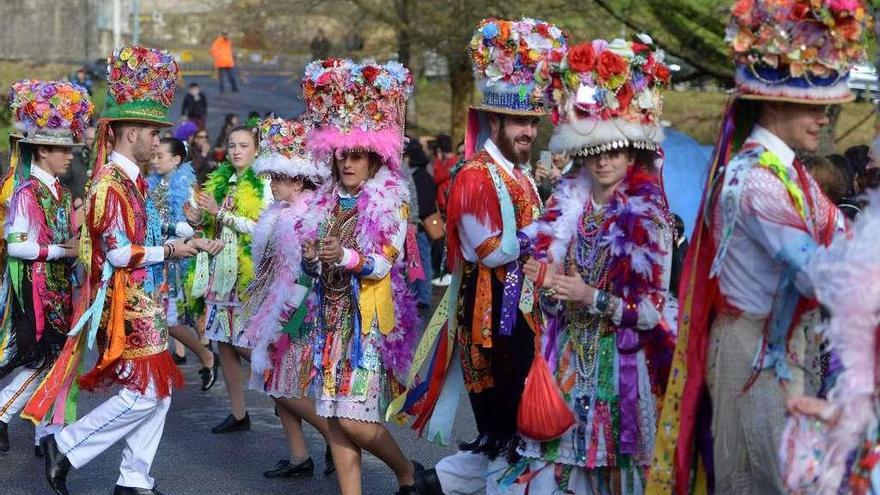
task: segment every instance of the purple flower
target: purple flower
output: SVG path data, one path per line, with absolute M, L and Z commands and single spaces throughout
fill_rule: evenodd
M 55 86 L 51 84 L 46 84 L 41 88 L 40 94 L 43 98 L 48 99 L 55 95 L 58 92 Z
M 54 115 L 48 119 L 47 124 L 48 127 L 54 129 L 62 126 L 62 120 L 59 116 L 55 115 Z

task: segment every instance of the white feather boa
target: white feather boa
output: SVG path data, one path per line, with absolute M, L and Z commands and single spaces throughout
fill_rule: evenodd
M 817 299 L 831 311 L 831 317 L 824 331 L 844 367 L 829 395 L 829 400 L 839 413 L 839 420 L 827 430 L 827 443 L 819 477 L 819 493 L 837 493 L 846 473 L 847 458 L 878 425 L 878 411 L 874 409 L 875 379 L 874 372 L 877 360 L 875 343 L 880 309 L 880 259 L 877 255 L 877 247 L 880 243 L 880 190 L 870 193 L 870 206 L 864 210 L 855 222 L 851 239 L 839 238 L 826 248 L 819 248 L 807 269 L 815 288 Z
M 316 198 L 312 191 L 304 191 L 294 203 L 276 202 L 263 212 L 259 219 L 252 238 L 252 251 L 255 261 L 255 269 L 261 266 L 265 257 L 275 257 L 274 271 L 270 273 L 255 273 L 251 288 L 256 287 L 258 282 L 263 282 L 261 291 L 250 292 L 250 300 L 257 302 L 253 306 L 245 308 L 246 324 L 245 336 L 253 345 L 251 365 L 253 375 L 260 376 L 267 369 L 272 367 L 269 345 L 277 341 L 284 323 L 283 315 L 296 309 L 286 306 L 294 294 L 301 271 L 302 241 L 316 238 L 321 217 L 312 211 Z M 271 237 L 274 249 L 270 252 L 266 251 Z M 266 283 L 266 276 L 271 279 Z
M 554 262 L 562 262 L 576 233 L 578 223 L 586 205 L 591 199 L 591 184 L 588 172 L 585 167 L 580 167 L 573 176 L 562 178 L 554 189 L 551 201 L 547 206 L 547 211 L 555 209 L 559 211 L 559 216 L 550 222 L 540 221 L 538 229 L 539 234 L 550 236 L 552 240 L 548 251 L 552 257 Z

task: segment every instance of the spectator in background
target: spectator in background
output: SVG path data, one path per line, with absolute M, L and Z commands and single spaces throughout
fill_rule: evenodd
M 66 172 L 58 176 L 59 180 L 70 190 L 74 202 L 81 204 L 85 196 L 85 188 L 90 175 L 91 161 L 91 152 L 95 137 L 96 130 L 94 126 L 88 126 L 84 132 L 84 139 L 85 145 L 73 149 L 73 158 L 70 166 Z M 78 207 L 74 204 L 74 208 Z
M 226 146 L 228 133 L 234 128 L 240 126 L 240 119 L 238 115 L 231 113 L 227 113 L 224 118 L 224 122 L 219 135 L 215 144 L 215 147 L 225 149 Z
M 429 163 L 428 157 L 417 140 L 411 139 L 408 144 L 404 156 L 408 163 L 410 171 L 416 190 L 416 203 L 418 207 L 418 226 L 417 241 L 420 258 L 425 274 L 425 279 L 417 280 L 412 284 L 416 292 L 419 308 L 429 308 L 432 303 L 432 280 L 433 276 L 432 261 L 432 247 L 431 242 L 423 226 L 423 221 L 437 211 L 436 192 L 436 186 L 433 179 L 427 170 Z
M 437 207 L 445 221 L 446 215 L 446 203 L 452 177 L 452 170 L 459 158 L 452 150 L 452 137 L 445 134 L 438 134 L 435 140 L 433 170 L 433 179 L 436 186 L 435 194 Z M 451 277 L 445 270 L 445 238 L 434 241 L 432 248 L 432 270 L 435 277 L 432 282 L 435 286 L 446 286 L 451 282 Z
M 844 200 L 848 190 L 846 173 L 841 170 L 828 158 L 816 155 L 803 155 L 800 160 L 816 181 L 823 193 L 836 205 L 840 205 Z M 844 212 L 848 217 L 850 212 L 845 211 Z
M 202 93 L 199 84 L 194 82 L 189 85 L 188 92 L 184 98 L 181 113 L 187 117 L 188 119 L 196 124 L 198 129 L 205 129 L 205 119 L 207 115 L 208 107 L 206 96 Z
M 91 96 L 92 94 L 92 90 L 93 82 L 89 76 L 85 68 L 81 67 L 71 76 L 70 81 L 86 89 L 87 93 Z
M 329 41 L 326 37 L 323 29 L 319 28 L 316 36 L 311 40 L 310 47 L 313 60 L 322 60 L 328 58 L 331 49 L 331 45 Z
M 674 221 L 675 239 L 673 247 L 673 253 L 670 278 L 669 294 L 677 297 L 679 283 L 686 254 L 689 243 L 685 231 L 685 226 L 682 218 L 673 213 Z
M 214 61 L 214 67 L 217 69 L 219 78 L 219 89 L 220 93 L 224 93 L 224 77 L 226 77 L 230 83 L 233 92 L 238 92 L 235 74 L 235 66 L 232 42 L 225 30 L 213 42 L 210 49 L 211 55 Z
M 571 167 L 572 162 L 566 153 L 551 153 L 551 163 L 545 164 L 538 161 L 533 172 L 540 196 L 542 201 L 546 201 L 552 192 L 555 185 L 558 181 Z
M 190 144 L 191 163 L 196 176 L 196 185 L 204 184 L 209 174 L 217 167 L 217 163 L 214 159 L 207 129 L 199 129 L 192 137 Z
M 854 219 L 861 210 L 863 205 L 858 198 L 860 191 L 855 171 L 852 165 L 844 155 L 837 154 L 833 154 L 826 157 L 844 176 L 847 190 L 844 197 L 837 205 L 840 210 L 850 219 Z
M 866 145 L 857 145 L 847 149 L 844 154 L 851 166 L 854 174 L 854 184 L 862 184 L 862 179 L 865 175 L 867 169 L 876 166 L 873 162 L 872 151 L 870 147 Z M 860 189 L 858 193 L 863 192 Z

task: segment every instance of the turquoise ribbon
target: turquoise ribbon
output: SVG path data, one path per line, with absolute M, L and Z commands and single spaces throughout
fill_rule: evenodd
M 68 334 L 68 336 L 74 336 L 79 334 L 89 320 L 91 320 L 87 341 L 88 349 L 94 348 L 97 333 L 100 322 L 110 278 L 113 273 L 113 268 L 109 262 L 105 261 L 102 268 L 101 282 L 100 287 L 93 302 L 87 310 L 82 314 L 80 318 Z
M 508 255 L 514 255 L 518 254 L 519 246 L 516 233 L 517 229 L 514 208 L 509 192 L 506 185 L 499 175 L 497 164 L 492 163 L 487 166 L 498 197 L 502 219 L 502 231 L 501 244 L 502 252 Z

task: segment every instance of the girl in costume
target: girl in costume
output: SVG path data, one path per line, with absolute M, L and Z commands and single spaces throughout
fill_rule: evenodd
M 309 63 L 303 83 L 303 92 L 309 115 L 320 126 L 311 133 L 309 146 L 318 158 L 332 159 L 332 182 L 320 191 L 315 212 L 326 217 L 319 229 L 318 242 L 306 242 L 304 254 L 307 272 L 316 278 L 315 290 L 317 297 L 315 356 L 318 366 L 316 381 L 317 414 L 328 419 L 330 444 L 342 494 L 361 494 L 362 448 L 375 455 L 393 470 L 400 486 L 399 494 L 416 493 L 413 485 L 416 465 L 407 460 L 382 422 L 387 403 L 399 390 L 411 363 L 418 321 L 414 298 L 407 290 L 402 256 L 407 229 L 409 194 L 406 182 L 400 175 L 404 106 L 412 84 L 408 69 L 397 63 L 360 65 L 348 60 L 331 59 Z M 334 101 L 349 101 L 352 105 L 340 106 Z
M 536 257 L 525 266 L 526 275 L 543 289 L 543 305 L 548 322 L 537 359 L 546 359 L 558 390 L 574 415 L 571 427 L 554 433 L 557 438 L 525 439 L 519 450 L 524 458 L 504 476 L 510 482 L 525 471 L 530 493 L 642 494 L 653 448 L 657 417 L 656 396 L 665 382 L 662 351 L 671 352 L 672 341 L 662 316 L 669 281 L 673 241 L 673 225 L 659 177 L 661 129 L 658 124 L 661 105 L 659 89 L 668 83 L 668 71 L 646 35 L 632 42 L 599 40 L 574 46 L 562 57 L 548 57 L 536 75 L 551 88 L 548 92 L 557 126 L 549 146 L 553 152 L 571 152 L 580 170 L 557 184 L 538 231 Z M 613 59 L 627 76 L 622 81 L 611 81 L 601 64 L 591 67 L 580 64 L 585 54 L 601 60 Z M 525 396 L 524 403 L 537 398 Z
M 315 188 L 325 181 L 330 171 L 325 163 L 317 163 L 306 150 L 306 128 L 302 123 L 276 118 L 260 122 L 260 153 L 253 165 L 254 172 L 270 179 L 271 190 L 275 201 L 260 217 L 253 235 L 252 250 L 256 268 L 255 275 L 247 291 L 250 297 L 243 309 L 246 339 L 253 345 L 250 386 L 272 397 L 291 448 L 291 460 L 283 460 L 263 475 L 269 478 L 313 475 L 314 467 L 302 430 L 302 419 L 314 426 L 326 439 L 328 435 L 327 419 L 317 416 L 314 401 L 309 397 L 315 372 L 312 345 L 315 327 L 312 319 L 306 317 L 309 305 L 315 304 L 311 289 L 313 280 L 301 270 L 303 242 L 315 240 L 322 217 L 311 213 L 316 200 Z M 325 474 L 332 474 L 333 468 L 328 447 L 325 451 Z
M 188 208 L 187 218 L 198 223 L 204 229 L 205 237 L 219 241 L 222 246 L 214 255 L 198 257 L 191 278 L 191 297 L 203 298 L 204 336 L 217 343 L 220 361 L 232 408 L 231 414 L 211 430 L 214 434 L 250 429 L 250 420 L 245 405 L 241 358 L 249 359 L 251 346 L 243 334 L 243 322 L 241 317 L 242 297 L 253 276 L 253 266 L 250 247 L 252 234 L 260 214 L 271 201 L 270 189 L 254 172 L 251 167 L 256 155 L 257 139 L 253 129 L 246 127 L 236 127 L 228 134 L 227 145 L 228 161 L 223 163 L 210 175 L 201 192 L 196 197 L 198 208 Z
M 192 238 L 195 232 L 184 217 L 184 205 L 192 198 L 195 181 L 195 175 L 190 163 L 187 159 L 187 149 L 183 142 L 175 138 L 163 138 L 153 160 L 153 171 L 147 178 L 150 194 L 161 218 L 161 230 L 164 238 Z M 218 362 L 213 353 L 202 345 L 189 328 L 181 323 L 178 312 L 178 306 L 185 307 L 183 293 L 182 280 L 186 273 L 190 260 L 169 260 L 164 263 L 160 272 L 160 282 L 155 285 L 164 308 L 170 335 L 182 343 L 198 356 L 203 366 L 199 372 L 202 382 L 202 391 L 208 390 L 215 382 Z

